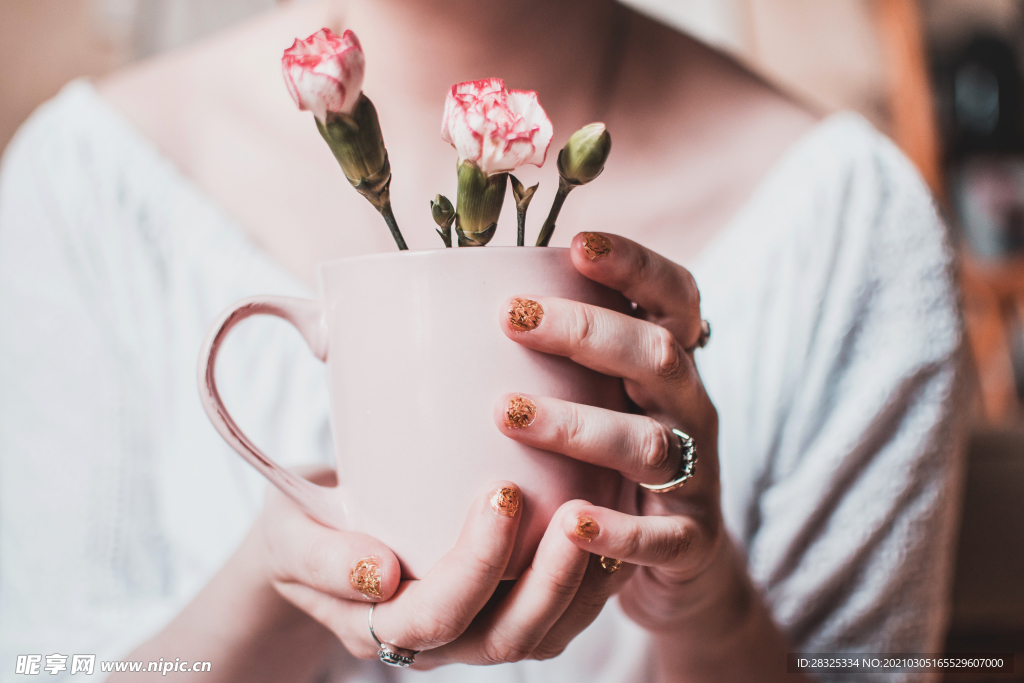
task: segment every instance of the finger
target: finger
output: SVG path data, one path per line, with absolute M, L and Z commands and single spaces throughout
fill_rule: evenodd
M 634 516 L 596 506 L 581 506 L 563 520 L 562 530 L 568 540 L 593 553 L 616 558 L 631 564 L 666 569 L 678 580 L 686 580 L 697 575 L 711 559 L 720 534 L 716 533 L 717 520 L 700 518 L 700 508 L 695 508 L 695 516 L 679 515 L 654 515 Z
M 624 563 L 617 559 L 591 554 L 584 578 L 572 602 L 534 651 L 531 658 L 540 660 L 549 659 L 561 654 L 572 640 L 595 620 L 602 610 L 608 599 L 617 592 L 633 573 L 635 566 Z
M 665 327 L 675 334 L 682 346 L 688 349 L 695 346 L 700 335 L 700 295 L 694 279 L 688 270 L 664 257 L 624 237 L 606 233 L 585 232 L 575 235 L 571 245 L 571 257 L 578 271 L 586 277 L 619 291 L 645 311 L 649 320 Z
M 520 394 L 508 394 L 495 403 L 494 419 L 501 432 L 518 442 L 603 467 L 616 470 L 631 481 L 648 484 L 661 484 L 674 478 L 678 471 L 682 452 L 679 440 L 666 426 L 647 416 L 628 414 L 551 398 Z
M 396 598 L 379 606 L 374 613 L 375 630 L 381 641 L 407 650 L 429 650 L 451 642 L 461 635 L 484 606 L 497 587 L 511 555 L 520 520 L 523 501 L 519 488 L 507 481 L 494 486 L 489 494 L 475 501 L 455 547 L 439 561 L 422 580 L 404 585 Z
M 540 544 L 531 565 L 516 582 L 509 594 L 464 637 L 436 655 L 474 664 L 492 664 L 519 661 L 530 656 L 572 601 L 583 579 L 590 554 L 569 542 L 561 531 L 567 511 L 579 505 L 581 501 L 570 501 L 556 511 Z
M 687 365 L 676 338 L 663 327 L 603 308 L 568 300 L 549 297 L 515 297 L 505 302 L 500 325 L 507 336 L 519 343 L 535 350 L 567 357 L 580 364 L 605 374 L 645 382 L 661 379 L 677 379 L 685 373 Z
M 401 572 L 397 556 L 385 545 L 367 534 L 339 531 L 326 527 L 311 519 L 290 500 L 275 489 L 268 493 L 265 515 L 264 534 L 273 580 L 280 591 L 281 584 L 297 584 L 306 586 L 320 593 L 342 599 L 377 602 L 391 598 L 399 584 Z
M 691 358 L 666 328 L 599 307 L 564 299 L 542 297 L 528 298 L 516 297 L 505 302 L 500 319 L 502 330 L 512 340 L 534 350 L 567 357 L 575 362 L 604 374 L 624 378 L 631 399 L 644 409 L 679 414 L 699 408 L 704 411 L 692 417 L 706 421 L 709 406 Z

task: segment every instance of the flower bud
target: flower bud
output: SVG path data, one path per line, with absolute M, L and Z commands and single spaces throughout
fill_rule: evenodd
M 400 250 L 408 249 L 394 216 L 390 201 L 391 170 L 376 111 L 372 102 L 361 92 L 365 67 L 365 57 L 358 39 L 352 31 L 345 31 L 341 38 L 325 27 L 302 41 L 296 39 L 293 44 L 282 56 L 284 78 L 290 94 L 300 110 L 313 112 L 317 128 L 331 149 L 350 184 L 380 212 Z
M 350 114 L 328 114 L 326 122 L 316 121 L 317 127 L 334 154 L 349 182 L 377 208 L 389 197 L 388 188 L 391 176 L 389 163 L 376 110 L 370 99 L 362 93 Z
M 525 213 L 533 197 L 539 186 L 539 183 L 527 188 L 513 175 L 509 175 L 518 212 Z
M 539 183 L 527 188 L 513 175 L 509 175 L 512 185 L 517 211 L 517 246 L 524 246 L 525 242 L 525 220 L 528 207 L 533 197 L 539 186 Z
M 349 114 L 355 106 L 362 88 L 365 66 L 365 59 L 358 39 L 353 32 L 348 30 L 340 37 L 325 27 L 302 41 L 296 39 L 291 47 L 285 51 L 282 57 L 282 70 L 288 90 L 299 109 L 313 112 L 318 121 L 325 122 L 329 113 Z
M 438 194 L 430 204 L 432 216 L 435 222 L 440 227 L 450 226 L 454 219 L 455 214 L 455 210 L 450 201 L 445 196 Z
M 496 229 L 506 190 L 508 173 L 500 173 L 488 176 L 473 161 L 465 160 L 458 163 L 458 190 L 455 226 L 459 239 L 459 246 L 482 246 L 487 244 L 493 236 Z
M 451 247 L 451 231 L 452 225 L 455 219 L 455 210 L 450 201 L 445 196 L 438 194 L 430 204 L 432 216 L 439 229 L 436 231 L 442 239 L 446 247 Z
M 611 138 L 603 123 L 592 123 L 575 132 L 570 138 L 559 154 L 557 164 L 560 176 L 564 181 L 572 185 L 583 185 L 595 179 L 603 170 L 611 149 Z

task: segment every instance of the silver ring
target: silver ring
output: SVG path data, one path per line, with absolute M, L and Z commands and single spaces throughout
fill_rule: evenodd
M 408 667 L 414 663 L 415 656 L 420 651 L 405 650 L 401 650 L 389 644 L 381 642 L 375 633 L 373 626 L 373 613 L 376 604 L 371 604 L 368 616 L 368 624 L 371 635 L 379 647 L 378 654 L 380 661 L 390 666 L 403 667 Z M 405 652 L 410 654 L 401 654 Z
M 698 348 L 704 348 L 710 340 L 711 334 L 711 327 L 709 321 L 705 319 L 701 319 L 700 333 L 695 345 L 685 350 L 691 353 Z
M 696 449 L 694 441 L 690 436 L 677 429 L 671 429 L 672 433 L 678 437 L 682 451 L 681 463 L 676 475 L 671 481 L 658 485 L 639 484 L 640 486 L 654 493 L 666 493 L 682 487 L 695 473 L 695 468 L 697 461 Z

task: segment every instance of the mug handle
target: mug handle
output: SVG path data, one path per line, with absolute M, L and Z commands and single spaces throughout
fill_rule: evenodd
M 316 521 L 333 528 L 344 526 L 345 511 L 342 502 L 332 493 L 335 489 L 315 484 L 280 466 L 261 451 L 239 428 L 224 405 L 218 391 L 215 375 L 216 360 L 221 346 L 229 331 L 242 321 L 254 315 L 273 315 L 289 322 L 300 332 L 315 357 L 326 362 L 328 341 L 325 311 L 319 301 L 279 296 L 258 296 L 241 300 L 222 313 L 211 327 L 200 352 L 198 371 L 198 381 L 202 405 L 217 431 L 236 451 Z

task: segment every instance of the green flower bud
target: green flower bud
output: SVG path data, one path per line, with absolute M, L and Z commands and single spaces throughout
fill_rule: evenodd
M 455 219 L 455 210 L 450 201 L 445 196 L 438 194 L 430 204 L 432 216 L 439 229 L 436 231 L 443 241 L 446 247 L 451 247 L 451 231 L 452 225 Z
M 445 196 L 438 194 L 430 204 L 433 219 L 440 228 L 450 227 L 454 219 L 455 214 L 455 210 L 450 201 Z
M 603 123 L 592 123 L 575 132 L 558 154 L 557 165 L 561 179 L 571 185 L 582 185 L 590 182 L 598 176 L 603 170 L 611 149 L 611 137 Z
M 513 175 L 510 175 L 513 193 L 518 211 L 525 213 L 535 193 L 539 186 L 539 183 L 527 188 Z
M 349 182 L 379 210 L 389 199 L 390 167 L 376 110 L 369 98 L 362 93 L 350 115 L 329 112 L 325 124 L 316 119 L 317 127 L 334 154 Z
M 482 246 L 487 244 L 493 236 L 496 229 L 506 190 L 508 173 L 498 173 L 488 177 L 473 161 L 465 160 L 458 163 L 458 189 L 455 227 L 459 238 L 459 246 Z

